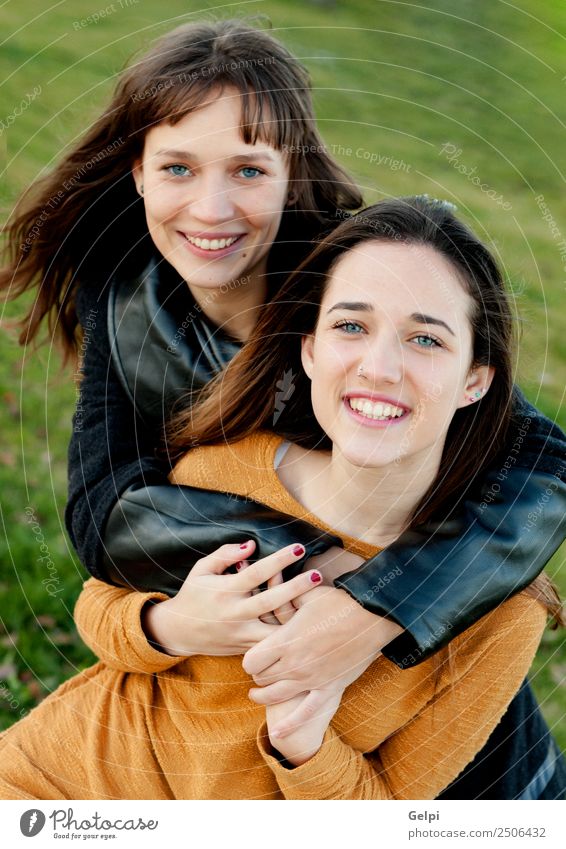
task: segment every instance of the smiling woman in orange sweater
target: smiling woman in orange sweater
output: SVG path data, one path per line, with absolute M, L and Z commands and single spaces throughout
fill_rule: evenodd
M 99 653 L 102 662 L 67 682 L 27 717 L 0 737 L 0 786 L 2 798 L 431 799 L 439 795 L 480 751 L 521 685 L 536 650 L 549 610 L 558 611 L 558 601 L 544 576 L 464 632 L 434 658 L 403 672 L 382 657 L 367 657 L 367 666 L 318 693 L 311 720 L 296 730 L 283 727 L 305 695 L 265 708 L 249 700 L 252 683 L 234 646 L 252 626 L 267 636 L 255 650 L 269 651 L 269 625 L 260 618 L 272 610 L 283 620 L 315 596 L 327 591 L 320 578 L 335 579 L 331 564 L 280 584 L 279 571 L 302 556 L 292 547 L 250 566 L 253 543 L 223 547 L 196 564 L 176 598 L 133 592 L 89 580 L 76 612 L 80 629 Z M 366 559 L 416 524 L 450 521 L 450 513 L 503 443 L 511 414 L 511 315 L 499 271 L 487 250 L 442 203 L 415 198 L 381 203 L 343 223 L 321 243 L 266 310 L 250 342 L 206 392 L 200 404 L 177 420 L 170 439 L 181 457 L 172 475 L 173 482 L 241 494 L 340 534 L 348 550 Z M 224 657 L 206 655 L 207 635 L 213 627 L 234 634 Z M 294 387 L 274 425 L 274 386 L 290 368 Z M 556 756 L 545 780 L 555 796 L 564 794 L 563 763 Z M 269 589 L 257 595 L 252 591 L 267 580 Z

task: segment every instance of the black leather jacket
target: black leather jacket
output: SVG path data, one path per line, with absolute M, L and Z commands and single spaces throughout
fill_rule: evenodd
M 308 525 L 240 497 L 167 484 L 168 465 L 157 459 L 153 449 L 175 403 L 188 391 L 202 387 L 236 353 L 240 344 L 209 323 L 190 297 L 187 286 L 166 263 L 153 260 L 143 273 L 112 280 L 111 288 L 98 295 L 84 285 L 76 306 L 87 336 L 87 317 L 94 311 L 96 328 L 84 345 L 84 374 L 70 450 L 69 499 L 66 514 L 67 528 L 83 562 L 94 575 L 112 583 L 175 594 L 195 560 L 224 543 L 255 538 L 261 557 L 297 540 L 305 544 L 308 557 L 339 541 Z M 416 665 L 510 595 L 530 584 L 562 542 L 566 527 L 566 437 L 517 392 L 517 408 L 522 420 L 510 437 L 508 451 L 487 475 L 478 501 L 467 501 L 452 522 L 405 533 L 390 547 L 335 583 L 371 611 L 394 619 L 406 630 L 382 652 L 402 668 Z

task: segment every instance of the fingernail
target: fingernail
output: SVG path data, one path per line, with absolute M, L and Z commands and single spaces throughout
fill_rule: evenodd
M 241 550 L 242 549 L 246 549 L 249 546 L 250 542 L 251 541 L 247 541 L 239 546 Z
M 320 583 L 318 582 L 322 581 L 322 577 L 320 573 L 316 571 L 314 571 L 313 573 L 312 571 L 310 578 L 311 582 L 316 583 Z
M 244 561 L 241 561 L 236 564 L 236 570 L 239 571 L 245 566 Z
M 304 555 L 305 551 L 305 550 L 304 546 L 300 545 L 296 545 L 293 549 L 293 554 L 296 556 L 300 556 Z

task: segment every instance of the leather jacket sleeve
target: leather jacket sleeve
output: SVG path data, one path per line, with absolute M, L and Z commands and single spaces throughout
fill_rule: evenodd
M 224 544 L 254 539 L 257 547 L 254 559 L 266 556 L 294 542 L 305 545 L 306 553 L 302 561 L 284 570 L 286 578 L 298 573 L 307 558 L 325 551 L 331 545 L 342 545 L 341 541 L 307 524 L 275 511 L 251 500 L 228 494 L 169 484 L 150 487 L 132 485 L 123 493 L 110 514 L 105 531 L 104 565 L 107 577 L 111 583 L 175 595 L 195 562 Z
M 466 500 L 457 518 L 438 526 L 431 524 L 405 533 L 392 545 L 354 572 L 341 576 L 334 584 L 345 590 L 370 611 L 394 620 L 406 630 L 382 650 L 383 654 L 403 669 L 421 662 L 507 598 L 532 582 L 564 540 L 566 533 L 566 439 L 561 431 L 533 407 L 517 391 L 517 402 L 522 417 L 508 442 L 509 450 L 486 476 L 477 501 Z

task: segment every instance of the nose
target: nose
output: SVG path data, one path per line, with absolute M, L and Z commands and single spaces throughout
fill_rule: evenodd
M 222 176 L 209 175 L 194 182 L 193 187 L 193 198 L 187 204 L 193 217 L 201 223 L 209 225 L 216 225 L 223 222 L 233 221 L 236 217 L 236 208 L 230 190 Z
M 369 341 L 362 355 L 358 368 L 361 369 L 361 373 L 373 386 L 377 387 L 381 384 L 397 384 L 403 379 L 403 352 L 400 340 L 396 331 L 383 331 L 377 334 Z

